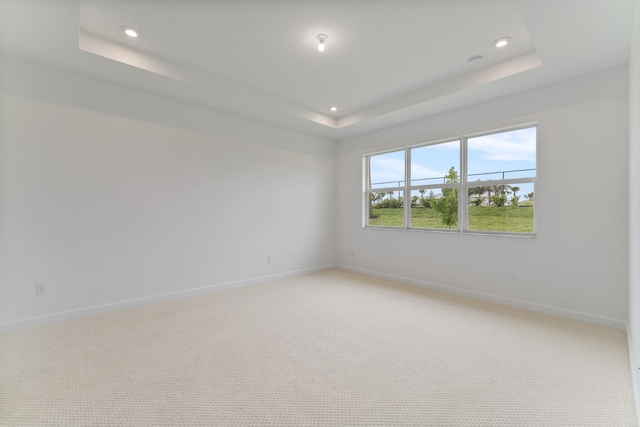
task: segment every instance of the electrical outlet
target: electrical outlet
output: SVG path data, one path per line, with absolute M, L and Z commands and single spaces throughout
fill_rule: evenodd
M 352 249 L 351 254 L 352 257 L 355 256 L 355 251 L 353 250 Z
M 269 263 L 271 262 L 271 256 L 267 256 L 266 258 L 266 262 Z
M 517 274 L 515 273 L 510 273 L 509 277 L 511 282 L 517 282 Z
M 36 284 L 36 295 L 44 295 L 47 293 L 46 284 Z

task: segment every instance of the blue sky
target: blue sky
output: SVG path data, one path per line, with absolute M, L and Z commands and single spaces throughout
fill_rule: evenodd
M 532 127 L 477 137 L 468 138 L 468 174 L 485 174 L 469 177 L 470 182 L 480 179 L 502 179 L 504 174 L 486 174 L 490 172 L 497 172 L 536 168 L 536 128 Z M 446 175 L 452 166 L 459 172 L 460 145 L 459 141 L 445 143 L 411 149 L 412 166 L 411 171 L 411 179 L 414 184 L 432 184 L 443 182 L 442 178 Z M 404 186 L 404 150 L 397 152 L 387 153 L 371 157 L 371 180 L 373 188 L 385 186 Z M 535 177 L 535 171 L 505 173 L 503 178 Z M 523 184 L 519 193 L 523 195 L 533 191 L 532 184 Z M 382 182 L 394 182 L 388 184 L 374 185 Z

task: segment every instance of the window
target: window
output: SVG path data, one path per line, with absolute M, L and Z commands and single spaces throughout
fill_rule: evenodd
M 413 148 L 409 150 L 411 158 L 411 178 L 410 183 L 411 203 L 410 227 L 415 228 L 449 228 L 457 226 L 458 210 L 457 198 L 460 182 L 459 174 L 460 168 L 460 140 Z
M 365 156 L 366 171 L 365 188 L 365 226 L 410 229 L 423 229 L 479 233 L 518 234 L 531 234 L 535 233 L 534 202 L 536 174 L 536 126 L 532 126 L 487 134 L 468 136 L 457 139 L 405 148 L 395 151 Z
M 521 233 L 534 233 L 534 201 L 536 170 L 536 127 L 524 128 L 469 138 L 467 142 L 467 162 L 468 203 L 467 230 Z
M 394 227 L 404 227 L 403 205 L 405 184 L 405 150 L 369 156 L 368 160 L 368 190 L 369 209 L 368 225 L 374 225 Z

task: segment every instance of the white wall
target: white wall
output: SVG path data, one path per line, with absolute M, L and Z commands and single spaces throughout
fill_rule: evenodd
M 629 294 L 629 323 L 628 336 L 632 358 L 631 365 L 634 381 L 636 404 L 636 412 L 640 426 L 640 2 L 636 1 L 636 10 L 634 24 L 634 33 L 629 68 L 630 140 L 630 153 L 629 157 L 630 171 L 630 232 L 629 265 L 630 269 Z
M 627 318 L 628 248 L 628 136 L 627 69 L 623 67 L 526 92 L 338 142 L 337 193 L 338 264 L 348 268 L 469 295 L 573 317 L 619 328 L 625 328 Z M 537 239 L 401 231 L 362 228 L 362 156 L 373 151 L 520 124 L 538 122 L 538 180 L 536 191 Z M 509 272 L 517 273 L 517 283 L 509 282 Z
M 0 61 L 0 310 L 0 327 L 35 324 L 33 318 L 46 321 L 80 313 L 91 307 L 118 303 L 227 283 L 334 265 L 335 142 L 187 105 L 107 82 L 3 55 Z M 47 283 L 48 295 L 35 296 L 35 283 Z
M 339 142 L 336 168 L 334 142 L 172 101 L 107 82 L 3 55 L 0 72 L 0 327 L 28 319 L 261 277 L 330 266 L 335 262 L 348 268 L 383 274 L 477 296 L 489 295 L 543 310 L 550 306 L 575 317 L 619 327 L 627 320 L 628 246 L 628 193 L 633 217 L 638 215 L 638 191 L 629 190 L 627 76 L 625 68 L 614 69 Z M 367 152 L 533 121 L 539 122 L 539 180 L 537 190 L 538 238 L 529 239 L 361 229 L 361 195 L 362 155 Z M 638 280 L 631 261 L 631 330 L 637 335 Z M 47 283 L 49 294 L 34 296 L 35 283 Z M 637 260 L 638 228 L 631 243 L 637 246 L 630 259 Z M 519 274 L 516 285 L 507 280 L 509 271 Z M 572 189 L 572 199 L 558 190 L 564 185 Z M 632 168 L 632 185 L 638 185 L 638 170 Z M 631 132 L 637 148 L 638 131 L 635 121 Z M 637 149 L 630 162 L 637 165 Z M 618 200 L 615 210 L 607 201 Z M 603 172 L 593 181 L 593 171 Z

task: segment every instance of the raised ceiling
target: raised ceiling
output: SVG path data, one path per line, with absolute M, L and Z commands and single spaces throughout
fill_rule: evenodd
M 0 50 L 211 108 L 305 131 L 335 140 L 591 72 L 628 63 L 635 0 L 435 0 L 431 1 L 327 0 L 211 0 L 4 0 L 0 5 Z M 491 42 L 506 35 L 513 40 L 506 48 L 496 49 Z M 122 31 L 122 26 L 133 26 L 141 32 L 137 39 L 128 38 Z M 326 51 L 318 53 L 316 34 L 327 34 Z M 479 55 L 484 58 L 480 64 L 469 64 L 469 58 Z

